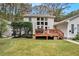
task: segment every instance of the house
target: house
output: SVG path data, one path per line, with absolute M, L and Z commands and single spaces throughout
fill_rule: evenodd
M 49 37 L 47 36 L 54 37 L 58 37 L 71 38 L 75 37 L 76 34 L 79 33 L 79 15 L 74 16 L 72 17 L 59 22 L 54 22 L 54 18 L 55 16 L 48 15 L 34 14 L 28 14 L 24 15 L 24 20 L 23 18 L 24 22 L 31 22 L 33 25 L 33 38 L 37 37 L 40 36 L 38 37 L 42 36 L 46 36 L 47 39 Z M 39 30 L 40 28 L 44 30 L 41 34 L 37 33 L 36 34 L 36 29 Z M 9 34 L 10 32 L 13 33 L 11 32 L 12 30 L 9 30 L 9 32 L 7 31 Z M 48 29 L 47 31 L 45 30 Z M 10 29 L 10 27 L 8 28 Z M 41 31 L 42 31 L 42 30 L 41 29 Z
M 41 28 L 45 30 L 46 29 L 53 29 L 54 27 L 54 16 L 49 15 L 45 15 L 35 14 L 37 15 L 32 14 L 30 15 L 28 14 L 24 16 L 24 20 L 25 22 L 29 21 L 32 22 L 33 26 L 33 38 L 35 34 L 35 30 Z M 43 36 L 43 35 L 42 34 L 42 36 Z
M 36 14 L 38 15 L 25 15 L 24 17 L 24 21 L 27 22 L 27 21 L 32 22 L 33 26 L 33 34 L 35 34 L 35 29 L 40 28 L 46 29 L 45 28 L 49 29 L 53 29 L 54 23 L 54 16 L 48 15 L 42 15 Z
M 35 30 L 39 28 L 46 29 L 53 29 L 54 27 L 54 16 L 49 15 L 45 15 L 35 14 L 27 14 L 23 16 L 25 17 L 24 18 L 23 21 L 26 22 L 31 22 L 33 26 L 33 35 L 35 35 Z M 10 25 L 10 21 L 8 25 L 8 29 L 4 34 L 4 36 L 11 36 L 12 32 L 12 27 Z
M 77 34 L 79 33 L 79 14 L 77 15 L 76 15 L 67 19 L 64 20 L 59 22 L 54 23 L 54 25 L 64 33 L 64 38 L 74 38 L 76 35 Z

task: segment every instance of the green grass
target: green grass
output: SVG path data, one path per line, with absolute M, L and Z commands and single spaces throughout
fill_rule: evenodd
M 79 56 L 79 45 L 74 44 L 63 40 L 34 40 L 23 38 L 19 38 L 15 39 L 0 39 L 0 55 L 5 56 Z

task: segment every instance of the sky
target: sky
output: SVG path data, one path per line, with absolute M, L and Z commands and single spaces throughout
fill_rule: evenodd
M 66 14 L 71 12 L 75 10 L 78 10 L 79 8 L 79 3 L 73 3 L 75 4 L 70 4 L 70 8 L 69 8 L 66 10 L 65 11 Z M 39 5 L 41 4 L 39 3 L 33 3 L 32 6 Z

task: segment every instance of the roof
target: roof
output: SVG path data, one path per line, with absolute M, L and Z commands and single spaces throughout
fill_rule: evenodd
M 55 22 L 54 26 L 55 25 L 57 25 L 62 23 L 67 22 L 70 20 L 74 20 L 75 18 L 79 17 L 79 13 L 78 15 L 76 15 L 72 17 L 66 19 L 59 22 Z
M 67 20 L 72 20 L 78 17 L 79 17 L 79 14 L 78 14 L 74 16 L 66 19 L 66 20 L 69 19 Z
M 23 16 L 26 17 L 43 17 L 54 18 L 56 16 L 52 16 L 47 14 L 48 15 L 44 14 L 27 14 Z
M 64 21 L 56 22 L 53 24 L 56 25 L 63 23 L 68 22 L 68 20 L 62 20 Z

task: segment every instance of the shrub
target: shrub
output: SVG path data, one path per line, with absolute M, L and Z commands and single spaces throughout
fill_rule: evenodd
M 74 40 L 79 40 L 79 34 L 78 34 L 75 36 L 76 37 L 72 39 Z
M 11 24 L 13 28 L 13 36 L 16 37 L 27 37 L 28 35 L 32 36 L 32 23 L 30 22 L 12 22 L 12 24 Z M 22 35 L 22 30 L 24 33 Z M 20 32 L 19 33 L 19 34 L 16 33 Z M 30 33 L 28 32 L 31 32 L 31 34 Z M 19 29 L 19 30 L 18 31 L 18 29 Z

